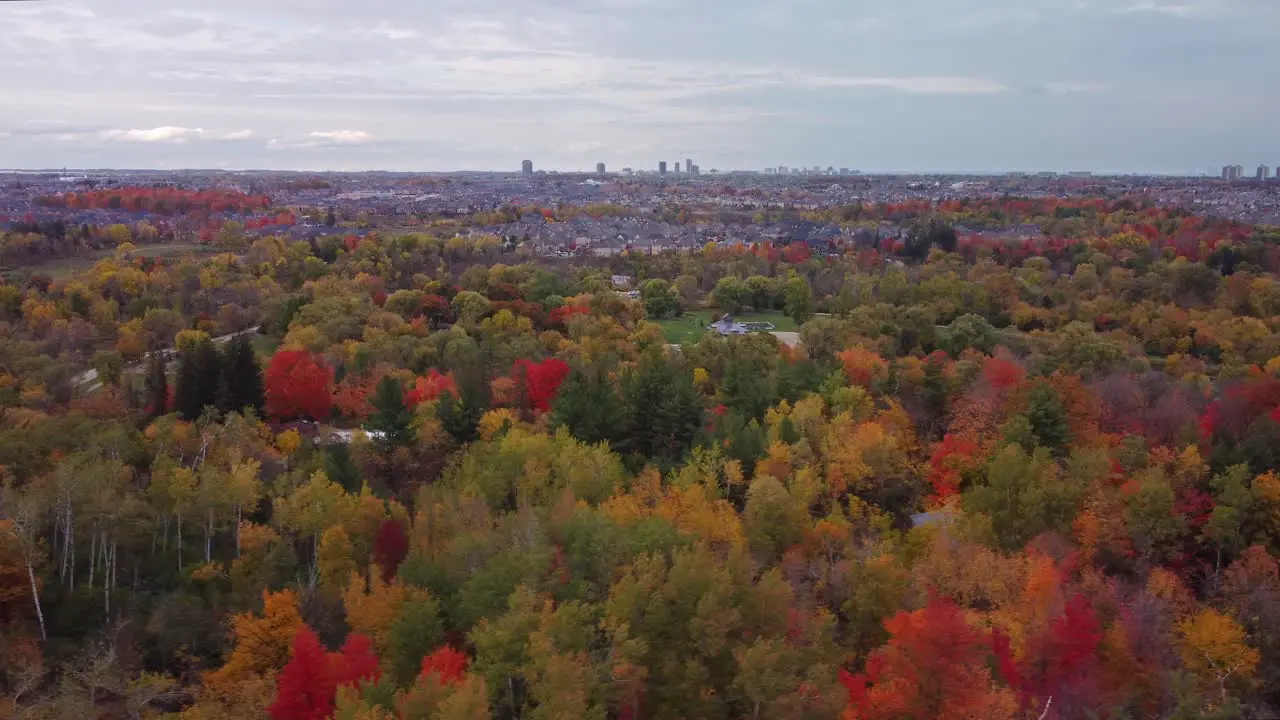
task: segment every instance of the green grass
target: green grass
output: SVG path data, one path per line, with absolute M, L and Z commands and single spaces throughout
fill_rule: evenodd
M 21 266 L 24 269 L 48 275 L 56 281 L 62 281 L 76 274 L 88 271 L 100 260 L 112 256 L 113 250 L 96 250 L 72 257 L 60 258 L 37 264 Z M 207 257 L 224 251 L 209 246 L 186 243 L 173 243 L 175 244 L 143 245 L 130 254 L 130 258 L 153 258 L 178 256 L 192 254 L 198 257 Z
M 697 342 L 706 332 L 706 326 L 724 314 L 718 311 L 699 311 L 692 313 L 686 313 L 685 317 L 655 321 L 662 329 L 666 341 L 670 344 L 680 344 Z M 779 311 L 745 313 L 733 316 L 737 322 L 768 322 L 774 325 L 776 331 L 795 331 L 799 328 L 792 319 Z

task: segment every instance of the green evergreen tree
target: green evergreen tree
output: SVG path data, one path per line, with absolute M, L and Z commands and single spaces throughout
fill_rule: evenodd
M 178 352 L 178 358 L 180 363 L 174 400 L 174 409 L 184 420 L 193 421 L 200 417 L 206 406 L 217 407 L 222 364 L 221 358 L 212 341 L 205 339 L 192 348 Z
M 383 434 L 382 444 L 386 446 L 402 446 L 408 444 L 412 436 L 410 427 L 414 414 L 404 405 L 402 385 L 395 377 L 384 376 L 377 385 L 370 403 L 375 408 L 375 412 L 366 422 L 366 429 Z
M 552 420 L 555 425 L 566 427 L 577 439 L 590 443 L 605 441 L 617 442 L 622 436 L 625 420 L 620 398 L 604 374 L 597 371 L 587 372 L 581 369 L 574 369 L 562 384 L 552 407 Z
M 218 408 L 226 412 L 240 412 L 247 408 L 251 408 L 258 413 L 262 411 L 264 396 L 262 372 L 250 342 L 244 335 L 233 338 L 226 347 L 222 359 L 222 383 L 224 396 L 219 398 Z
M 688 449 L 699 432 L 703 408 L 692 381 L 691 372 L 680 361 L 649 359 L 641 362 L 640 366 L 628 372 L 623 381 L 624 406 L 627 417 L 625 439 L 622 444 L 625 450 L 645 457 L 671 461 L 677 459 Z
M 1026 415 L 1029 425 L 1038 445 L 1047 448 L 1056 455 L 1064 454 L 1070 439 L 1070 434 L 1065 410 L 1055 389 L 1046 382 L 1041 381 L 1034 386 L 1028 396 Z
M 167 364 L 163 353 L 151 353 L 147 375 L 145 379 L 145 386 L 150 412 L 149 418 L 153 419 L 162 416 L 168 412 L 168 389 Z

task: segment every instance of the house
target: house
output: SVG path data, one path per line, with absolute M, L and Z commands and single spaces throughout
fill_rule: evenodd
M 734 321 L 732 314 L 727 313 L 716 321 L 707 326 L 707 329 L 714 331 L 722 335 L 745 335 L 750 331 L 744 324 Z

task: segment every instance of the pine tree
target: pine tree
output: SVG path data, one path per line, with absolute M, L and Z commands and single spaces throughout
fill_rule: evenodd
M 387 446 L 398 446 L 407 444 L 411 438 L 410 426 L 413 416 L 404 403 L 404 392 L 400 383 L 395 377 L 385 376 L 378 383 L 370 402 L 376 411 L 365 423 L 368 429 L 382 434 L 382 443 Z
M 166 414 L 168 410 L 169 398 L 167 371 L 167 364 L 163 354 L 158 352 L 152 354 L 145 382 L 148 404 L 149 417 L 153 419 Z
M 1026 416 L 1038 444 L 1049 449 L 1056 455 L 1061 455 L 1065 450 L 1070 439 L 1070 435 L 1066 412 L 1056 390 L 1046 382 L 1039 382 L 1028 394 Z
M 579 368 L 573 371 L 561 385 L 552 409 L 552 418 L 555 425 L 565 427 L 578 439 L 588 443 L 604 441 L 617 442 L 622 436 L 624 418 L 620 400 L 615 390 L 603 374 L 595 371 L 589 373 Z
M 180 365 L 175 392 L 174 408 L 184 420 L 193 421 L 199 417 L 206 406 L 217 406 L 218 396 L 218 388 L 221 378 L 221 357 L 210 340 L 204 339 L 193 347 L 179 352 L 179 361 Z
M 222 358 L 222 367 L 219 403 L 219 409 L 228 412 L 240 412 L 247 408 L 252 408 L 256 413 L 261 413 L 263 406 L 263 388 L 262 371 L 258 363 L 251 344 L 245 336 L 237 336 L 228 344 Z

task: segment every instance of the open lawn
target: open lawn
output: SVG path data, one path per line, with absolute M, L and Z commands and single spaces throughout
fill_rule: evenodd
M 723 315 L 721 311 L 700 311 L 686 314 L 680 318 L 655 321 L 662 329 L 667 342 L 671 344 L 679 344 L 697 342 L 706 332 L 706 326 Z M 772 323 L 776 331 L 792 332 L 798 330 L 796 323 L 789 317 L 778 311 L 745 313 L 734 316 L 735 320 L 744 323 Z
M 36 273 L 42 273 L 50 276 L 56 281 L 63 280 L 75 274 L 86 271 L 99 261 L 112 255 L 112 250 L 98 250 L 71 257 L 59 258 L 42 263 L 30 265 L 24 265 L 20 268 Z M 186 243 L 143 245 L 130 254 L 130 258 L 144 258 L 169 257 L 192 254 L 198 257 L 207 257 L 223 251 L 209 246 Z

